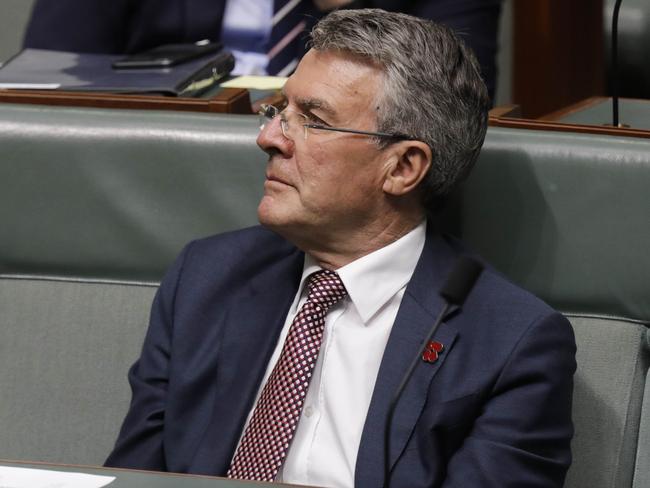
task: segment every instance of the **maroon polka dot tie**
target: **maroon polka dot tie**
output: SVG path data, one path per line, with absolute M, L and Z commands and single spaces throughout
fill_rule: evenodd
M 347 294 L 346 290 L 338 275 L 334 271 L 324 270 L 310 275 L 308 284 L 309 290 L 308 298 L 292 322 L 280 356 L 258 400 L 249 424 L 246 429 L 228 472 L 228 478 L 264 481 L 273 481 L 284 460 L 297 426 L 316 360 L 318 356 L 323 334 L 325 318 L 328 309 Z

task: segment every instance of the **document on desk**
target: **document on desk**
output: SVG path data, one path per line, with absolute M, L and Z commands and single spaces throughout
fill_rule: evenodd
M 116 477 L 92 475 L 80 473 L 65 472 L 48 470 L 0 466 L 0 488 L 100 488 L 107 485 L 113 481 Z

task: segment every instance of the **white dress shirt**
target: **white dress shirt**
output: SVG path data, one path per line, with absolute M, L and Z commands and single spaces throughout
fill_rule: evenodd
M 266 75 L 266 67 L 268 63 L 267 53 L 271 32 L 274 2 L 270 0 L 227 0 L 226 2 L 222 24 L 221 40 L 226 48 L 231 51 L 235 59 L 235 66 L 232 75 Z
M 285 461 L 276 478 L 280 482 L 341 488 L 353 488 L 356 459 L 364 424 L 384 350 L 404 293 L 424 246 L 427 223 L 423 222 L 413 230 L 393 243 L 336 270 L 347 290 L 348 296 L 332 307 L 326 316 L 323 340 L 299 423 Z M 305 283 L 308 276 L 321 269 L 314 259 L 306 254 L 301 282 L 258 393 L 259 396 L 280 355 L 287 334 L 294 317 L 307 298 Z

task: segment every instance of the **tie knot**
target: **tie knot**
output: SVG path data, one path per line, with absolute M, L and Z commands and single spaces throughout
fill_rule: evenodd
M 326 311 L 333 305 L 347 295 L 346 289 L 339 276 L 336 272 L 328 270 L 321 270 L 309 276 L 308 289 L 309 287 L 308 301 L 309 301 L 321 307 Z

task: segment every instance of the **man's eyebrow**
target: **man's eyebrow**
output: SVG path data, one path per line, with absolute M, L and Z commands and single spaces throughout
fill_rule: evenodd
M 296 98 L 296 104 L 301 110 L 305 112 L 310 111 L 317 109 L 332 117 L 336 115 L 334 108 L 324 100 L 316 98 Z

